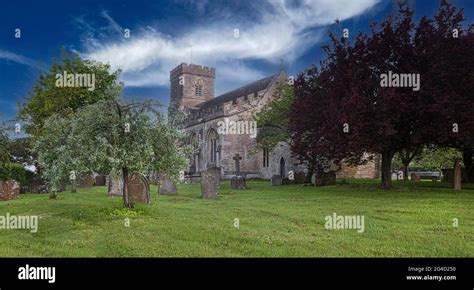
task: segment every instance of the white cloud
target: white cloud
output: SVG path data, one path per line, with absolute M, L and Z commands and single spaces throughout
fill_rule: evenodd
M 0 59 L 4 59 L 32 67 L 39 69 L 45 69 L 45 66 L 40 63 L 37 61 L 24 56 L 9 52 L 10 51 L 0 50 Z
M 322 36 L 322 31 L 316 29 L 334 23 L 335 19 L 344 20 L 362 14 L 380 1 L 378 0 L 341 0 L 337 1 L 329 0 L 305 0 L 297 2 L 288 0 L 260 2 L 256 7 L 259 11 L 259 18 L 255 21 L 242 22 L 238 25 L 233 25 L 231 21 L 219 21 L 207 26 L 196 27 L 187 33 L 170 37 L 150 29 L 142 31 L 137 35 L 132 33 L 132 38 L 111 42 L 101 43 L 97 41 L 87 41 L 95 44 L 89 47 L 82 53 L 85 57 L 103 62 L 109 62 L 114 69 L 122 68 L 123 74 L 122 78 L 127 86 L 157 86 L 168 85 L 169 71 L 181 62 L 189 62 L 191 53 L 190 44 L 192 47 L 193 63 L 216 67 L 218 72 L 217 78 L 237 83 L 256 79 L 253 77 L 262 76 L 261 71 L 245 66 L 242 62 L 248 60 L 261 60 L 278 64 L 281 57 L 287 62 L 291 62 L 320 40 Z M 107 13 L 101 13 L 116 30 L 121 29 L 120 25 Z M 239 29 L 239 38 L 234 38 L 234 32 L 235 28 Z

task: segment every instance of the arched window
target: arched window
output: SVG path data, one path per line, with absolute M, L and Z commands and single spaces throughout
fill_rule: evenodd
M 264 146 L 263 151 L 263 167 L 268 167 L 269 165 L 269 151 L 268 146 Z
M 287 177 L 286 176 L 286 165 L 285 161 L 283 157 L 281 157 L 280 162 L 280 176 L 283 178 Z
M 214 129 L 210 129 L 208 136 L 208 141 L 209 157 L 210 162 L 217 162 L 217 144 L 218 146 L 217 139 L 218 135 Z

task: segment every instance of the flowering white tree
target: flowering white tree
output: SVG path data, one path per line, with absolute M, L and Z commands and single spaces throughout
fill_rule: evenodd
M 121 171 L 124 179 L 123 195 L 125 207 L 132 207 L 129 201 L 127 188 L 129 172 L 140 172 L 145 174 L 152 171 L 163 173 L 176 177 L 186 164 L 186 156 L 187 147 L 183 145 L 184 135 L 170 123 L 166 122 L 159 110 L 160 106 L 150 101 L 131 103 L 127 103 L 117 100 L 111 101 L 101 101 L 95 104 L 83 107 L 72 118 L 64 118 L 55 116 L 47 120 L 45 134 L 38 141 L 35 147 L 39 156 L 39 161 L 44 169 L 43 176 L 55 187 L 58 183 L 69 175 L 71 171 L 80 172 L 101 172 L 114 170 Z

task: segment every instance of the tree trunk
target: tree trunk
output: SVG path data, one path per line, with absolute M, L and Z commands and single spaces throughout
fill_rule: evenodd
M 128 168 L 122 168 L 123 182 L 123 195 L 124 203 L 125 207 L 129 208 L 133 207 L 132 206 L 129 201 L 128 188 Z
M 391 174 L 391 168 L 392 160 L 394 155 L 394 151 L 392 150 L 388 150 L 386 151 L 382 151 L 382 188 L 385 189 L 391 189 L 392 185 Z
M 56 190 L 52 190 L 52 191 L 49 197 L 51 199 L 56 199 L 57 197 L 57 191 Z
M 454 190 L 461 190 L 461 183 L 462 179 L 461 172 L 461 168 L 460 161 L 458 160 L 456 160 L 454 166 Z
M 314 173 L 314 171 L 315 165 L 311 163 L 310 163 L 308 167 L 308 173 L 305 178 L 305 183 L 311 183 L 312 181 L 312 177 Z
M 76 193 L 77 191 L 77 179 L 74 179 L 72 180 L 71 193 Z
M 463 151 L 463 161 L 465 168 L 465 180 L 470 183 L 474 182 L 474 166 L 472 158 L 473 158 L 473 149 L 466 149 L 464 150 Z
M 406 163 L 403 163 L 403 181 L 407 181 L 409 180 L 408 177 L 408 172 L 409 164 L 410 162 Z

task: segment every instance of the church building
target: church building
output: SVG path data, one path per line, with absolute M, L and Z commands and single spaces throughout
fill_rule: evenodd
M 189 135 L 189 143 L 193 148 L 193 153 L 186 172 L 189 175 L 198 176 L 207 169 L 213 167 L 220 168 L 222 177 L 226 179 L 232 177 L 236 170 L 236 160 L 238 160 L 241 173 L 248 178 L 260 178 L 269 179 L 274 175 L 288 176 L 288 172 L 308 171 L 305 166 L 292 156 L 289 145 L 285 142 L 280 142 L 272 151 L 257 148 L 256 127 L 253 120 L 253 114 L 265 104 L 271 100 L 276 89 L 282 84 L 288 81 L 288 76 L 284 69 L 275 74 L 253 82 L 218 96 L 214 97 L 214 81 L 216 77 L 216 69 L 199 65 L 182 63 L 170 72 L 170 112 L 179 109 L 185 112 L 184 129 Z M 338 173 L 338 177 L 378 178 L 378 162 L 371 162 L 363 166 L 342 168 Z

